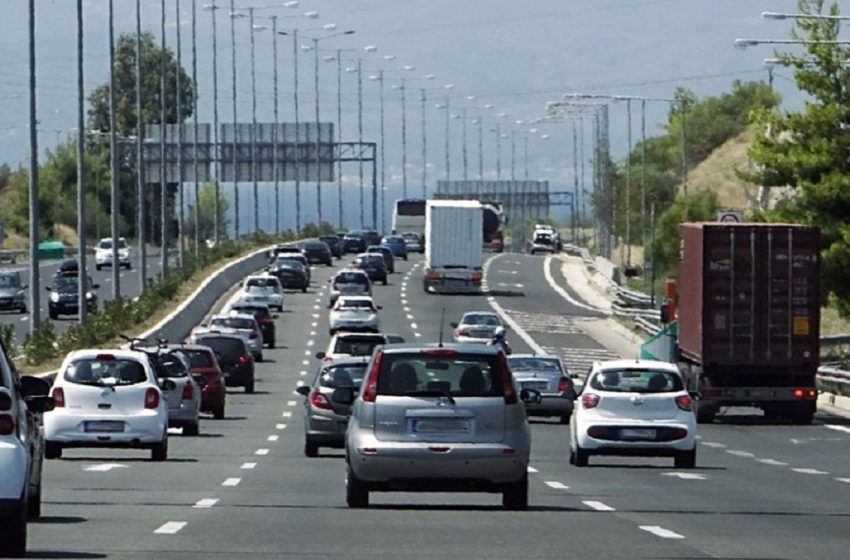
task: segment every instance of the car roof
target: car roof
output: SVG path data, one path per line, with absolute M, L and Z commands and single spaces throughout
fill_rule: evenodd
M 106 348 L 104 349 L 85 349 L 72 351 L 66 356 L 65 361 L 68 362 L 78 359 L 95 358 L 99 355 L 111 355 L 118 359 L 136 360 L 147 364 L 147 355 L 144 351 L 115 348 Z
M 386 341 L 386 336 L 382 333 L 375 333 L 355 331 L 339 331 L 333 336 L 332 340 L 343 338 L 353 337 L 368 338 L 379 338 Z
M 212 349 L 205 345 L 195 344 L 189 344 L 187 343 L 183 344 L 174 343 L 166 345 L 166 348 L 172 350 L 200 351 L 212 353 Z
M 463 313 L 462 317 L 465 317 L 471 315 L 481 315 L 494 316 L 501 319 L 498 313 L 491 311 L 477 311 L 473 310 L 471 311 L 467 311 Z
M 560 356 L 552 354 L 546 354 L 524 353 L 512 353 L 507 359 L 527 358 L 550 359 L 561 360 Z
M 246 308 L 271 309 L 267 303 L 240 299 L 230 304 L 229 306 L 231 315 L 233 314 L 233 308 Z
M 320 369 L 325 369 L 330 366 L 347 365 L 367 365 L 370 359 L 370 356 L 348 356 L 335 359 L 332 361 L 323 363 Z
M 679 374 L 679 370 L 676 365 L 668 362 L 653 360 L 629 359 L 622 359 L 618 360 L 613 360 L 598 362 L 594 364 L 593 370 L 601 371 L 612 370 L 635 369 L 646 369 L 657 370 Z
M 399 353 L 422 352 L 427 350 L 442 349 L 453 350 L 463 353 L 468 353 L 492 355 L 497 355 L 503 350 L 498 346 L 492 346 L 475 343 L 420 343 L 401 343 L 385 346 L 383 352 L 386 353 Z
M 223 318 L 226 319 L 234 318 L 241 319 L 246 319 L 255 320 L 255 317 L 253 315 L 249 314 L 234 312 L 227 313 L 221 313 L 213 315 L 211 319 Z

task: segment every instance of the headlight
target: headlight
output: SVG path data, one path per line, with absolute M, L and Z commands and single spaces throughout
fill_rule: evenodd
M 55 303 L 59 302 L 60 298 L 60 296 L 58 292 L 53 291 L 50 295 L 50 300 Z
M 86 292 L 86 299 L 89 300 L 93 299 L 94 297 L 94 296 L 93 292 Z

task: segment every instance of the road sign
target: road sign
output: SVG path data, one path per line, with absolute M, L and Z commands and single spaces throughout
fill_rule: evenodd
M 741 210 L 721 210 L 717 212 L 717 221 L 727 223 L 740 223 L 744 222 L 744 212 Z

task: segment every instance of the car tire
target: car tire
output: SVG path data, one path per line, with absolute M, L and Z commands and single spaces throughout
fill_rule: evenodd
M 276 341 L 274 339 L 270 341 L 267 346 L 270 349 L 274 349 L 276 345 Z
M 502 502 L 505 509 L 516 511 L 526 510 L 528 506 L 528 477 L 527 473 L 523 478 L 516 482 L 507 485 L 502 494 Z
M 253 394 L 255 390 L 255 384 L 253 379 L 251 379 L 245 386 L 245 393 L 249 394 Z
M 61 458 L 62 454 L 62 446 L 56 442 L 52 442 L 46 441 L 44 447 L 44 458 L 50 460 L 57 459 Z
M 408 261 L 408 256 L 406 255 L 403 257 L 405 261 Z
M 692 469 L 696 467 L 696 455 L 697 451 L 696 446 L 692 449 L 687 451 L 677 453 L 674 459 L 674 467 L 678 469 Z
M 20 311 L 21 314 L 25 314 L 29 311 L 25 303 L 24 305 L 21 306 Z
M 195 422 L 184 425 L 183 430 L 183 436 L 195 436 L 199 435 L 199 422 Z
M 336 334 L 336 330 L 334 329 L 329 329 L 329 334 L 330 336 L 334 336 Z
M 19 506 L 12 508 L 11 514 L 4 519 L 0 517 L 0 557 L 24 557 L 26 553 L 27 529 L 27 514 L 26 501 L 22 500 Z
M 262 362 L 264 361 L 264 357 L 262 352 L 260 352 L 257 357 L 256 360 L 256 362 Z
M 367 508 L 369 505 L 369 493 L 362 481 L 358 479 L 348 465 L 346 473 L 346 499 L 347 505 L 351 508 Z
M 302 293 L 307 293 L 308 288 L 306 287 L 308 286 L 306 286 L 302 288 Z
M 221 420 L 225 418 L 225 406 L 222 406 L 217 408 L 212 411 L 213 417 L 213 418 L 217 420 Z
M 312 442 L 309 438 L 305 440 L 304 449 L 304 455 L 310 458 L 314 458 L 318 456 L 318 452 L 319 446 Z
M 102 267 L 102 265 L 96 265 L 96 269 L 97 271 L 101 271 Z
M 35 493 L 31 496 L 29 496 L 27 503 L 27 514 L 29 519 L 37 519 L 41 517 L 42 511 L 42 484 L 40 482 Z
M 133 264 L 129 263 L 126 265 L 126 269 L 128 270 L 132 270 L 132 265 Z
M 57 320 L 59 316 L 59 314 L 54 311 L 50 310 L 49 313 L 49 318 L 52 320 Z
M 168 454 L 168 439 L 166 435 L 162 441 L 154 445 L 151 449 L 151 460 L 157 462 L 163 462 L 167 460 Z
M 812 423 L 815 411 L 814 408 L 807 403 L 799 403 L 801 404 L 796 404 L 791 407 L 788 415 L 793 424 L 800 425 L 808 425 Z
M 564 425 L 568 425 L 570 423 L 571 415 L 569 414 L 562 414 L 559 418 L 559 423 Z
M 386 278 L 384 278 L 382 282 L 383 285 L 386 286 L 388 285 L 388 279 Z
M 582 447 L 577 446 L 575 451 L 571 453 L 571 461 L 569 462 L 577 467 L 587 467 L 589 463 L 589 455 L 588 451 L 581 448 Z
M 708 406 L 698 401 L 695 404 L 696 411 L 695 411 L 697 423 L 700 424 L 709 424 L 714 422 L 717 411 L 717 407 L 713 406 Z

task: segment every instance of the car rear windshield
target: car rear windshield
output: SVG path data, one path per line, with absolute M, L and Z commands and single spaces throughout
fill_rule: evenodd
M 212 355 L 209 351 L 199 350 L 185 350 L 186 354 L 189 356 L 191 367 L 195 368 L 210 367 L 214 366 Z
M 592 376 L 589 383 L 592 388 L 598 390 L 616 392 L 659 393 L 683 391 L 683 383 L 680 376 L 672 372 L 643 369 L 623 369 L 621 370 L 604 370 Z
M 197 341 L 197 343 L 211 348 L 215 354 L 229 361 L 232 361 L 247 353 L 244 343 L 241 339 L 227 337 L 205 336 Z
M 83 358 L 74 361 L 67 367 L 63 375 L 64 380 L 75 384 L 101 386 L 114 386 L 131 385 L 146 382 L 148 377 L 143 365 L 136 360 L 107 358 Z
M 254 319 L 231 317 L 220 317 L 211 319 L 211 326 L 226 327 L 238 329 L 254 329 Z
M 502 354 L 487 354 L 444 352 L 435 352 L 435 356 L 419 352 L 413 353 L 384 353 L 378 378 L 378 395 L 404 396 L 424 392 L 441 393 L 453 396 L 480 397 L 504 396 L 503 370 L 506 366 Z
M 320 372 L 319 381 L 320 386 L 329 388 L 346 387 L 359 387 L 364 377 L 367 364 L 345 364 L 327 367 Z
M 497 316 L 489 314 L 467 314 L 462 319 L 462 324 L 471 325 L 497 326 L 501 325 L 501 321 Z
M 268 307 L 262 306 L 253 306 L 241 305 L 231 307 L 232 310 L 241 313 L 254 315 L 256 317 L 261 318 L 270 317 L 271 314 Z
M 554 373 L 563 373 L 559 360 L 552 358 L 528 357 L 509 357 L 509 363 L 512 371 L 516 372 L 520 371 L 527 372 Z
M 157 377 L 162 378 L 182 378 L 187 377 L 189 373 L 185 364 L 176 354 L 165 354 L 157 356 L 155 366 Z
M 368 278 L 364 274 L 349 272 L 344 272 L 338 274 L 335 279 L 334 282 L 338 284 L 349 284 L 353 283 L 358 284 L 368 285 Z
M 307 243 L 309 244 L 305 244 L 305 250 L 322 251 L 323 251 L 328 247 L 323 243 Z
M 341 308 L 353 308 L 370 309 L 374 309 L 374 305 L 370 300 L 348 299 L 342 298 L 337 305 Z
M 384 344 L 384 337 L 366 336 L 348 336 L 344 337 L 337 337 L 332 353 L 337 354 L 346 354 L 354 356 L 370 356 L 376 346 Z
M 248 279 L 246 284 L 249 288 L 253 287 L 262 288 L 276 288 L 278 285 L 278 279 L 271 277 L 266 278 L 254 278 Z
M 339 238 L 335 236 L 323 236 L 318 239 L 323 242 L 329 244 L 339 243 Z

